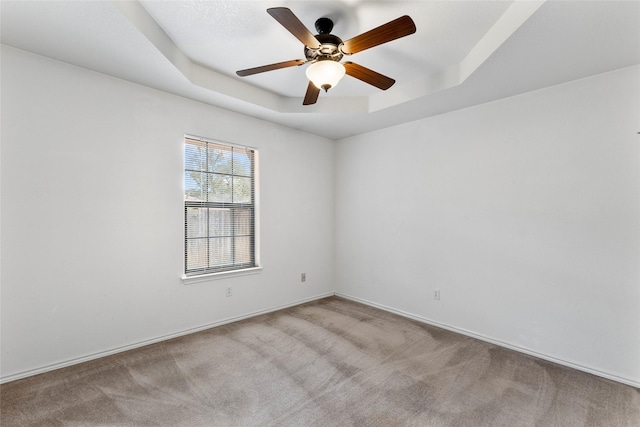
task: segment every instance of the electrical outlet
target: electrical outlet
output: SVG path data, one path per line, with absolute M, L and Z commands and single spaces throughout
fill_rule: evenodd
M 440 300 L 440 290 L 434 290 L 433 297 L 434 300 Z
M 301 282 L 305 282 L 306 280 L 306 273 L 301 273 Z
M 230 287 L 226 287 L 226 297 L 231 297 L 232 295 L 232 288 Z

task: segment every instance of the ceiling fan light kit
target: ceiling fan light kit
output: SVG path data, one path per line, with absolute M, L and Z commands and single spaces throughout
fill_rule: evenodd
M 323 59 L 313 63 L 307 68 L 306 73 L 307 78 L 318 88 L 326 91 L 330 88 L 335 87 L 345 74 L 346 72 L 344 65 L 339 62 L 334 61 L 330 59 Z
M 310 63 L 305 74 L 310 81 L 304 98 L 303 105 L 310 105 L 316 102 L 321 89 L 327 91 L 331 88 L 336 86 L 341 79 L 346 74 L 383 90 L 387 89 L 394 84 L 395 80 L 352 62 L 340 63 L 344 55 L 350 55 L 393 40 L 415 33 L 416 29 L 414 22 L 409 16 L 403 16 L 343 42 L 340 38 L 330 33 L 333 28 L 333 21 L 325 17 L 320 18 L 314 23 L 318 34 L 314 36 L 295 15 L 289 8 L 267 8 L 267 12 L 305 45 L 304 52 L 306 60 L 298 59 L 237 71 L 236 74 L 242 77 L 273 70 Z

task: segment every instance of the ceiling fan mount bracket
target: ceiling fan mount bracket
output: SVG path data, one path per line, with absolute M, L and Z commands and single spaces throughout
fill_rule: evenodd
M 332 31 L 334 24 L 332 20 L 323 16 L 315 21 L 315 27 L 319 34 L 328 34 Z

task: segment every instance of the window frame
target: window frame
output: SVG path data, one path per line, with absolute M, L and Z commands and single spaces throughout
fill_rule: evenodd
M 259 200 L 259 152 L 257 148 L 244 145 L 230 143 L 225 141 L 211 139 L 193 135 L 185 134 L 183 140 L 183 156 L 186 154 L 187 139 L 208 144 L 213 144 L 225 147 L 251 151 L 253 159 L 252 163 L 253 203 L 237 203 L 239 208 L 253 205 L 253 263 L 248 263 L 243 265 L 217 269 L 204 269 L 200 271 L 187 272 L 187 247 L 188 243 L 187 230 L 187 213 L 189 208 L 197 207 L 204 208 L 218 208 L 222 207 L 231 208 L 236 204 L 228 202 L 189 201 L 184 197 L 186 188 L 185 176 L 187 171 L 186 158 L 183 157 L 183 188 L 182 194 L 183 202 L 183 272 L 181 279 L 186 284 L 195 283 L 215 279 L 259 273 L 263 269 L 260 263 Z

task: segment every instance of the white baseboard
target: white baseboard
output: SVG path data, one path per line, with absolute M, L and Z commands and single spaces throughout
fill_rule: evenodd
M 324 298 L 335 295 L 334 291 L 285 304 L 229 318 L 181 331 L 126 345 L 68 360 L 24 371 L 2 377 L 0 377 L 0 384 L 6 383 L 47 372 L 93 360 L 119 353 L 175 338 L 231 323 L 294 306 Z
M 0 384 L 6 383 L 28 377 L 89 361 L 175 338 L 272 312 L 335 295 L 339 297 L 360 303 L 424 323 L 487 342 L 499 346 L 588 373 L 634 387 L 640 388 L 639 382 L 561 359 L 543 354 L 491 338 L 474 332 L 440 323 L 420 316 L 367 300 L 338 292 L 330 292 L 301 300 L 229 318 L 170 334 L 95 353 L 61 362 L 0 377 Z
M 421 316 L 420 316 L 360 298 L 337 292 L 334 294 L 339 297 L 357 302 L 414 320 L 477 339 L 499 346 L 555 363 L 614 381 L 640 389 L 640 382 L 591 368 L 551 356 L 543 354 L 521 347 L 497 340 L 474 332 L 440 323 Z

